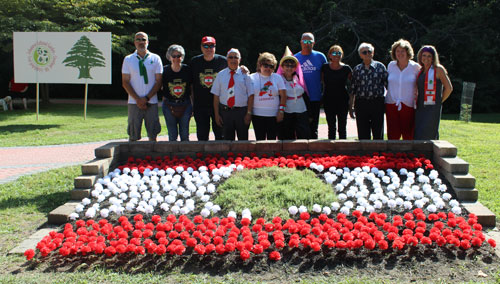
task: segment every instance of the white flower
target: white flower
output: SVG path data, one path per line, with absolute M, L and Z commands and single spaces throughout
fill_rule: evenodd
M 85 216 L 88 218 L 94 218 L 96 214 L 96 209 L 93 207 L 90 208 L 86 210 L 88 211 L 85 212 Z
M 180 214 L 184 215 L 189 213 L 190 211 L 190 209 L 186 206 L 182 207 L 180 210 Z
M 178 215 L 180 212 L 180 207 L 177 205 L 175 205 L 171 207 L 171 211 L 173 214 Z
M 340 204 L 337 202 L 332 202 L 331 204 L 331 208 L 333 211 L 337 211 L 340 207 Z
M 337 169 L 335 173 L 338 177 L 339 176 L 343 175 L 343 170 L 341 169 Z
M 396 198 L 396 194 L 392 191 L 391 191 L 387 193 L 387 197 L 390 199 L 395 199 Z
M 103 218 L 107 218 L 109 215 L 109 210 L 107 209 L 101 209 L 100 212 L 100 216 Z
M 331 172 L 332 173 L 336 171 L 336 167 L 333 166 L 329 168 L 329 172 Z
M 360 205 L 356 207 L 356 210 L 361 211 L 359 212 L 364 213 L 366 209 L 364 209 L 366 208 Z
M 318 213 L 320 213 L 322 210 L 321 206 L 317 204 L 314 204 L 312 210 L 313 208 L 313 212 Z
M 299 208 L 299 212 L 301 213 L 306 212 L 308 212 L 307 207 L 303 205 L 302 204 Z
M 442 195 L 442 199 L 446 201 L 448 201 L 452 198 L 451 194 L 447 193 L 443 193 Z
M 226 217 L 231 217 L 236 219 L 237 217 L 237 215 L 235 211 L 229 211 L 228 216 Z
M 354 207 L 354 203 L 351 201 L 346 201 L 344 204 L 344 206 L 350 209 L 352 209 Z
M 215 214 L 219 212 L 221 209 L 219 205 L 214 205 L 210 210 Z
M 340 207 L 340 212 L 346 215 L 349 215 L 350 211 L 350 209 L 344 206 L 341 208 Z
M 437 209 L 436 205 L 432 204 L 431 204 L 426 207 L 428 208 L 426 208 L 428 212 L 434 213 L 438 210 Z
M 401 176 L 402 175 L 407 175 L 408 173 L 407 169 L 403 168 L 401 168 L 399 172 Z
M 210 200 L 210 196 L 208 195 L 203 195 L 200 199 L 202 202 L 206 202 Z
M 333 184 L 333 182 L 335 182 L 337 178 L 337 176 L 333 175 L 331 175 L 329 176 L 325 179 L 328 185 L 329 184 Z
M 345 188 L 344 185 L 343 185 L 339 183 L 339 184 L 336 185 L 335 188 L 337 192 L 342 192 L 344 189 Z
M 459 206 L 459 202 L 455 199 L 453 199 L 449 201 L 449 205 L 452 207 L 457 207 Z
M 288 211 L 290 215 L 296 215 L 298 211 L 298 208 L 296 206 L 293 206 L 289 207 Z
M 324 171 L 324 166 L 322 165 L 318 165 L 316 168 L 317 171 L 321 173 L 322 172 Z
M 75 221 L 73 220 L 79 219 L 79 214 L 74 212 L 69 215 L 69 219 Z
M 207 218 L 210 214 L 210 210 L 206 208 L 205 208 L 201 210 L 200 215 L 205 218 Z
M 419 167 L 416 171 L 417 176 L 418 175 L 422 175 L 424 173 L 424 169 L 420 168 Z
M 85 206 L 90 204 L 91 202 L 92 201 L 88 198 L 83 198 L 81 203 Z
M 405 209 L 409 210 L 413 208 L 413 206 L 412 202 L 408 201 L 404 201 L 403 205 Z
M 338 196 L 338 200 L 340 201 L 343 201 L 347 199 L 347 195 L 342 193 L 343 194 L 339 194 Z
M 322 210 L 322 214 L 323 213 L 327 215 L 328 215 L 332 212 L 331 211 L 330 207 L 326 206 L 324 206 Z
M 170 208 L 168 204 L 166 203 L 162 203 L 160 206 L 160 208 L 164 211 L 168 211 Z
M 462 209 L 458 206 L 453 206 L 451 210 L 454 214 L 459 215 L 462 213 Z
M 447 191 L 447 186 L 445 184 L 441 184 L 440 186 L 439 184 L 439 189 L 442 193 L 443 192 Z
M 80 204 L 78 204 L 75 208 L 75 212 L 79 213 L 83 211 L 84 207 L 84 205 Z
M 389 208 L 394 209 L 397 205 L 396 200 L 392 199 L 390 199 L 389 201 L 388 199 L 387 205 Z M 377 201 L 374 203 L 374 207 L 377 209 L 381 209 L 382 205 L 383 204 L 379 201 Z
M 218 175 L 213 175 L 212 178 L 213 181 L 216 182 L 220 181 L 221 177 Z
M 216 189 L 215 185 L 213 184 L 208 184 L 207 187 L 207 191 L 210 193 L 214 193 Z
M 403 206 L 404 202 L 404 201 L 403 199 L 398 197 L 395 201 L 396 201 L 396 205 L 400 207 Z

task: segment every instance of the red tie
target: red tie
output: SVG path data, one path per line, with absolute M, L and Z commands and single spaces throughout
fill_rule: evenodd
M 235 104 L 234 87 L 234 77 L 235 71 L 231 70 L 230 73 L 231 75 L 228 86 L 229 93 L 229 97 L 227 101 L 227 103 L 228 107 L 232 108 Z

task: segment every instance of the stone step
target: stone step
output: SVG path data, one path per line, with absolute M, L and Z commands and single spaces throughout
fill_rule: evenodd
M 487 227 L 495 227 L 496 225 L 496 218 L 495 214 L 486 207 L 479 202 L 462 202 L 461 204 L 469 213 L 473 213 L 474 214 L 478 217 L 478 221 L 482 226 Z
M 456 195 L 457 195 L 457 199 L 462 202 L 463 201 L 474 202 L 478 200 L 478 196 L 479 192 L 476 188 L 457 188 L 453 187 L 453 189 Z
M 48 223 L 50 224 L 57 225 L 61 225 L 67 223 L 69 220 L 69 215 L 74 212 L 76 207 L 80 202 L 81 201 L 75 200 L 71 200 L 55 209 L 49 213 L 48 218 Z
M 32 235 L 23 241 L 10 251 L 9 250 L 8 255 L 15 254 L 23 255 L 26 250 L 31 249 L 35 250 L 36 248 L 37 243 L 39 242 L 47 235 L 52 231 L 56 230 L 56 232 L 59 228 L 57 226 L 50 225 L 45 228 L 42 228 L 38 230 Z
M 470 174 L 453 174 L 449 172 L 444 171 L 440 172 L 445 176 L 446 180 L 450 183 L 453 188 L 475 188 L 475 184 L 476 182 L 475 177 Z
M 115 156 L 115 153 L 119 153 L 119 144 L 109 143 L 107 144 L 97 148 L 94 150 L 95 154 L 95 157 L 98 159 L 111 158 Z
M 456 157 L 457 153 L 457 149 L 454 145 L 447 141 L 441 140 L 432 140 L 433 144 L 434 142 L 433 152 L 436 158 L 437 157 Z
M 98 175 L 82 175 L 84 176 L 79 176 L 74 179 L 74 184 L 75 188 L 81 189 L 92 188 L 99 177 Z
M 437 157 L 434 162 L 436 163 L 440 170 L 442 170 L 455 174 L 467 174 L 469 171 L 469 163 L 468 163 L 461 159 L 457 157 Z
M 71 199 L 74 200 L 83 200 L 81 199 L 86 198 L 90 197 L 91 188 L 74 188 L 74 189 L 70 191 Z
M 107 175 L 109 171 L 109 167 L 113 159 L 114 158 L 105 158 L 101 159 L 96 159 L 87 163 L 86 163 L 81 166 L 82 174 L 85 175 L 92 175 L 103 176 Z

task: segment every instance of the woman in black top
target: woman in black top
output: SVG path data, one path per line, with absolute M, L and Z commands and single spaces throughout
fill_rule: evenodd
M 182 64 L 185 54 L 183 46 L 173 44 L 169 47 L 166 54 L 167 59 L 172 63 L 164 66 L 162 82 L 163 86 L 160 93 L 163 97 L 162 108 L 168 131 L 169 141 L 176 141 L 179 134 L 182 141 L 189 141 L 189 124 L 192 113 L 192 102 L 191 93 L 192 73 L 191 69 L 188 65 Z
M 322 81 L 324 85 L 324 94 L 322 99 L 327 120 L 329 133 L 328 134 L 329 139 L 335 139 L 337 128 L 339 133 L 339 139 L 346 139 L 347 133 L 346 127 L 347 123 L 347 117 L 349 102 L 349 97 L 347 89 L 348 80 L 351 80 L 352 71 L 351 67 L 341 62 L 343 55 L 343 49 L 338 45 L 334 45 L 330 47 L 327 56 L 330 62 L 324 64 L 321 69 Z M 338 129 L 336 125 L 338 119 Z

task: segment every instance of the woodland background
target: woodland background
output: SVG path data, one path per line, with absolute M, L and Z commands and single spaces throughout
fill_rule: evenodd
M 304 32 L 313 32 L 316 37 L 315 49 L 325 53 L 332 44 L 341 44 L 345 53 L 344 62 L 352 66 L 361 63 L 356 49 L 361 42 L 371 42 L 375 47 L 375 59 L 387 64 L 390 60 L 389 49 L 394 41 L 403 38 L 411 42 L 416 53 L 423 44 L 435 45 L 440 55 L 441 63 L 447 68 L 454 87 L 454 93 L 444 106 L 444 112 L 458 113 L 463 81 L 476 82 L 473 112 L 500 112 L 500 0 L 469 1 L 465 0 L 424 0 L 412 1 L 388 0 L 342 1 L 298 0 L 213 0 L 209 1 L 181 0 L 153 1 L 149 0 L 0 0 L 0 56 L 4 59 L 0 67 L 0 94 L 6 93 L 8 83 L 13 73 L 13 59 L 12 32 L 17 31 L 108 31 L 113 33 L 113 85 L 89 85 L 89 99 L 126 99 L 126 94 L 121 86 L 121 66 L 124 55 L 134 52 L 133 34 L 141 29 L 150 35 L 150 50 L 160 55 L 166 65 L 165 53 L 169 45 L 175 43 L 182 45 L 186 50 L 186 64 L 192 56 L 200 54 L 200 39 L 205 35 L 213 35 L 217 40 L 217 53 L 224 54 L 231 47 L 239 48 L 242 53 L 242 63 L 254 71 L 258 54 L 265 51 L 274 53 L 279 61 L 287 44 L 294 53 L 300 50 L 300 35 Z M 51 98 L 83 98 L 83 85 L 50 84 L 41 87 L 43 103 L 49 103 Z M 34 85 L 29 89 L 34 98 Z

